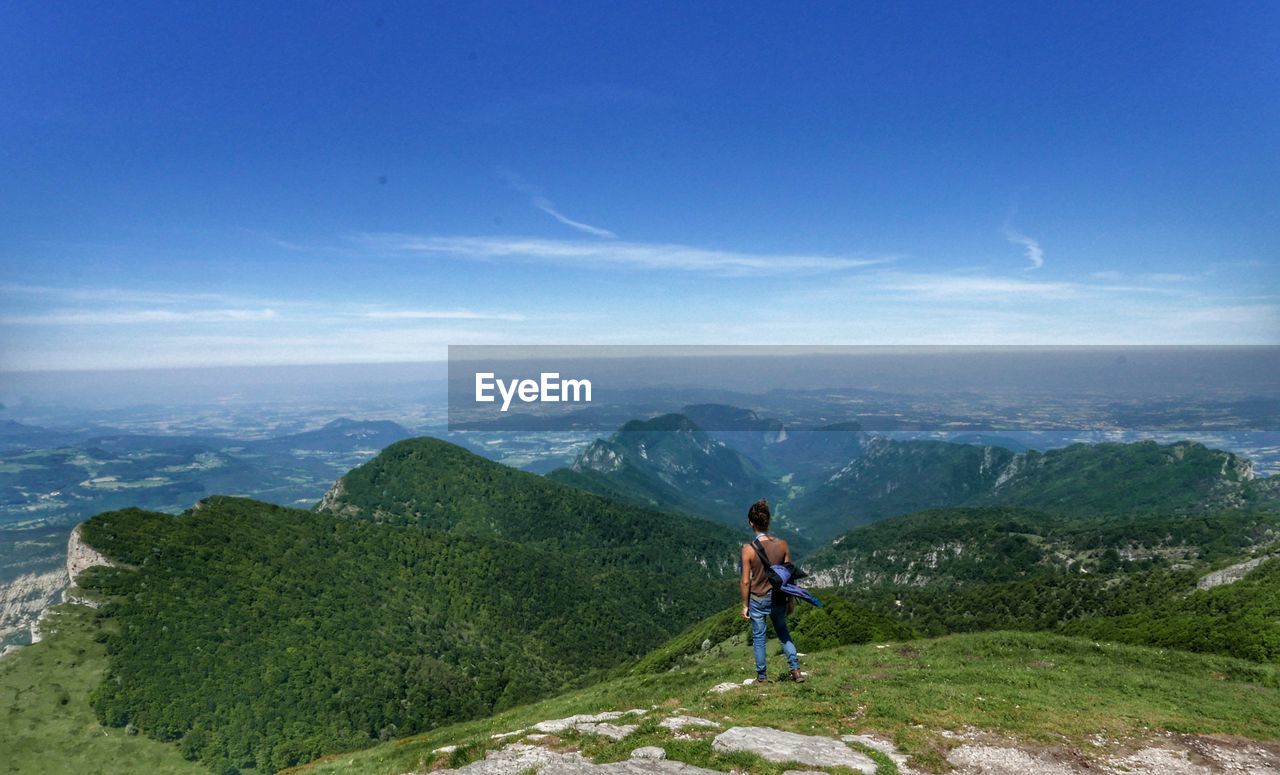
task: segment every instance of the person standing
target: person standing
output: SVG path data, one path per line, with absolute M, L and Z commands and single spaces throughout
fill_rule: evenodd
M 806 680 L 799 668 L 798 654 L 787 627 L 787 596 L 774 590 L 765 567 L 756 548 L 757 544 L 767 557 L 770 565 L 787 563 L 791 561 L 787 542 L 768 533 L 772 516 L 766 499 L 761 499 L 752 505 L 748 512 L 748 521 L 755 534 L 753 541 L 743 546 L 741 554 L 742 570 L 740 585 L 743 618 L 751 622 L 751 627 L 757 676 L 756 683 L 768 683 L 766 645 L 766 617 L 771 619 L 790 668 L 790 678 L 798 683 Z

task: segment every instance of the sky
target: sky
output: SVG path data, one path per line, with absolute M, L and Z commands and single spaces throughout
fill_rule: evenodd
M 1272 3 L 402 3 L 0 3 L 0 371 L 440 360 L 448 344 L 1280 344 L 1280 4 Z

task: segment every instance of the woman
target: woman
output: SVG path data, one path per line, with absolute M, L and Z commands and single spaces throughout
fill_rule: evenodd
M 754 541 L 745 545 L 741 551 L 742 569 L 740 587 L 743 606 L 741 615 L 751 623 L 757 679 L 755 683 L 768 683 L 766 657 L 766 616 L 771 619 L 789 665 L 791 679 L 798 682 L 806 680 L 800 670 L 797 650 L 791 639 L 786 623 L 787 597 L 779 593 L 775 596 L 767 572 L 753 544 L 757 540 L 766 554 L 770 565 L 790 562 L 789 548 L 786 541 L 767 534 L 772 517 L 767 501 L 762 499 L 751 506 L 748 512 L 748 522 L 756 534 Z

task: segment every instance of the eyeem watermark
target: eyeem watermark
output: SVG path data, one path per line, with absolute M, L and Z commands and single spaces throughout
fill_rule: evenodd
M 448 426 L 450 431 L 587 432 L 609 435 L 633 421 L 679 413 L 701 431 L 838 431 L 989 434 L 1006 431 L 1158 432 L 1162 433 L 1275 431 L 1280 428 L 1280 346 L 873 347 L 728 345 L 718 346 L 458 345 L 449 347 Z M 976 435 L 966 443 L 999 445 L 1002 440 Z M 685 428 L 684 422 L 658 425 Z
M 495 372 L 475 372 L 475 401 L 481 403 L 492 403 L 496 401 L 495 390 L 501 398 L 501 412 L 507 412 L 513 399 L 517 398 L 523 403 L 591 402 L 591 381 L 587 379 L 561 379 L 559 372 L 542 372 L 537 380 L 528 378 L 505 380 L 496 377 Z

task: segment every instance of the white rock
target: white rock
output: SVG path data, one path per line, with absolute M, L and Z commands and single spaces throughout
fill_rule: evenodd
M 720 727 L 718 723 L 710 720 L 684 715 L 676 715 L 662 720 L 659 724 L 660 726 L 673 731 L 689 727 Z
M 517 730 L 509 732 L 502 733 L 498 733 L 491 735 L 491 739 L 497 740 L 522 734 L 526 730 Z
M 642 715 L 648 711 L 644 709 L 631 709 L 626 711 L 608 711 L 595 714 L 580 714 L 560 719 L 541 721 L 528 729 L 541 733 L 558 734 L 572 728 L 583 733 L 604 736 L 617 741 L 636 731 L 637 725 L 621 725 L 606 723 L 628 716 Z
M 743 751 L 756 754 L 770 761 L 781 762 L 794 762 L 821 767 L 842 766 L 859 771 L 867 775 L 875 775 L 876 765 L 870 757 L 852 749 L 841 741 L 827 737 L 802 735 L 764 727 L 734 727 L 714 737 L 712 744 L 713 750 L 724 752 Z
M 709 693 L 722 693 L 738 689 L 741 685 L 731 682 L 725 682 L 712 687 L 709 691 Z
M 560 753 L 534 746 L 519 744 L 511 744 L 499 751 L 491 751 L 484 760 L 475 762 L 458 769 L 441 771 L 471 775 L 518 775 L 534 768 L 542 775 L 645 775 L 649 773 L 670 773 L 674 775 L 724 775 L 716 771 L 702 768 L 676 761 L 641 758 L 601 765 L 594 765 L 577 752 Z
M 613 740 L 620 740 L 636 731 L 639 725 L 617 725 L 606 723 L 580 723 L 574 727 L 582 733 L 587 734 L 603 736 Z
M 72 584 L 81 572 L 89 567 L 100 565 L 112 566 L 115 564 L 99 552 L 84 542 L 81 533 L 82 524 L 76 526 L 71 532 L 68 541 L 67 561 L 66 566 L 67 578 Z
M 665 750 L 657 746 L 645 746 L 634 749 L 630 754 L 630 758 L 635 759 L 653 759 L 657 760 L 666 759 L 666 754 Z
M 570 728 L 575 728 L 582 724 L 590 724 L 615 720 L 627 715 L 640 715 L 647 712 L 639 708 L 626 711 L 608 711 L 595 714 L 579 714 L 565 718 L 543 721 L 533 725 L 531 729 L 545 733 L 558 733 Z

